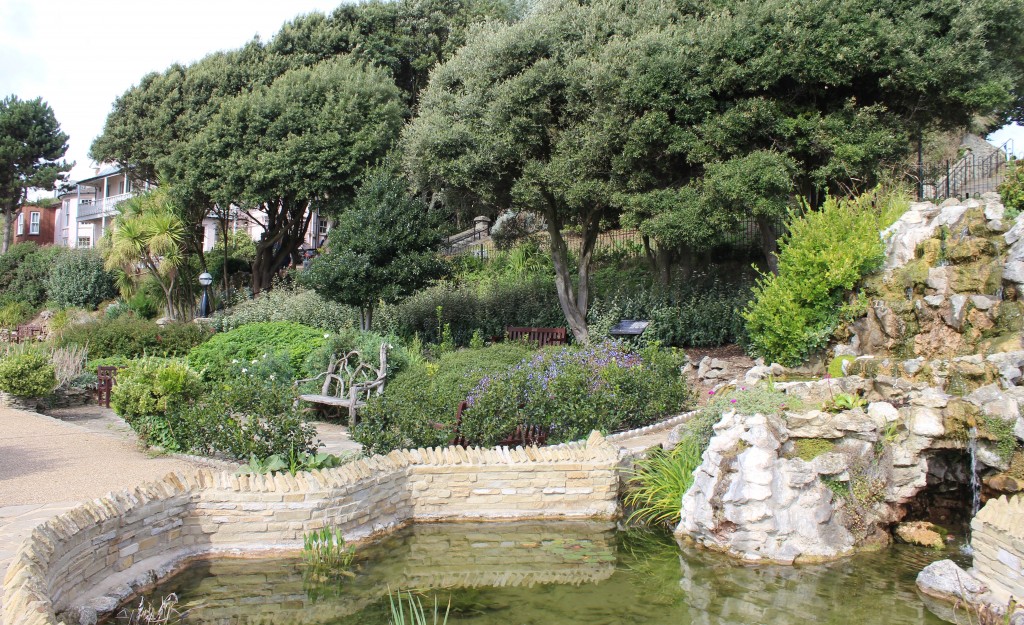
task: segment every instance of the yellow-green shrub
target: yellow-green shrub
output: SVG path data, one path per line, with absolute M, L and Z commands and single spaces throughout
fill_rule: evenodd
M 809 212 L 791 221 L 789 232 L 780 245 L 778 275 L 763 275 L 754 289 L 754 299 L 744 312 L 751 351 L 767 360 L 790 366 L 798 365 L 812 352 L 825 346 L 839 323 L 862 312 L 864 303 L 858 300 L 847 302 L 846 297 L 863 277 L 880 268 L 884 259 L 884 243 L 879 235 L 887 215 L 893 215 L 891 195 L 878 191 L 849 199 L 828 198 L 820 210 Z

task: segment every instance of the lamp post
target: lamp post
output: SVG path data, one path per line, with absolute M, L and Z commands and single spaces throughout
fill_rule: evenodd
M 211 306 L 209 292 L 209 286 L 213 283 L 213 278 L 211 274 L 207 272 L 203 272 L 198 278 L 199 283 L 204 288 L 199 307 L 199 317 L 204 318 L 209 317 L 211 312 Z

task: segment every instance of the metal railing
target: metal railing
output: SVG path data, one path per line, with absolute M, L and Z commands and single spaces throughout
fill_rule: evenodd
M 1005 178 L 1008 166 L 1014 160 L 1012 139 L 989 152 L 981 154 L 969 153 L 955 161 L 947 160 L 936 164 L 919 166 L 918 177 L 918 200 L 977 197 L 986 192 L 994 192 Z
M 77 219 L 80 221 L 98 218 L 104 216 L 111 216 L 117 214 L 116 206 L 120 203 L 132 197 L 133 193 L 124 193 L 104 198 L 90 199 L 83 199 L 79 201 Z

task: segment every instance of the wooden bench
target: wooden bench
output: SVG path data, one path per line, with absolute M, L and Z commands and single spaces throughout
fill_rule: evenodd
M 541 446 L 545 445 L 551 429 L 542 426 L 530 424 L 520 424 L 508 435 L 498 442 L 498 446 L 514 447 L 519 446 L 527 447 L 532 445 Z M 464 400 L 457 406 L 456 419 L 453 430 L 453 437 L 449 440 L 449 445 L 460 445 L 468 448 L 469 442 L 461 432 L 462 419 L 464 410 L 469 406 L 468 401 Z M 433 427 L 438 430 L 447 429 L 447 425 L 439 423 L 432 423 Z
M 510 326 L 505 329 L 507 340 L 514 341 L 524 340 L 532 343 L 536 343 L 539 347 L 545 347 L 551 345 L 565 345 L 567 342 L 567 335 L 565 327 L 512 327 Z
M 349 428 L 355 427 L 358 408 L 364 407 L 372 394 L 379 395 L 383 392 L 387 370 L 387 344 L 381 344 L 378 369 L 363 361 L 360 352 L 356 351 L 349 352 L 343 359 L 337 360 L 332 357 L 327 371 L 315 377 L 295 381 L 296 388 L 303 382 L 309 382 L 324 378 L 320 394 L 301 394 L 297 399 L 316 405 L 337 408 L 347 408 L 349 415 Z
M 112 389 L 116 382 L 116 375 L 119 367 L 113 366 L 97 366 L 97 376 L 96 399 L 98 405 L 109 408 Z
M 27 325 L 18 325 L 13 337 L 15 343 L 22 343 L 35 340 L 43 340 L 43 328 L 37 325 L 27 324 Z

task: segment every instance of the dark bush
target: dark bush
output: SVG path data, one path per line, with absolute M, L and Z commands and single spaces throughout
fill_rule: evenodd
M 196 323 L 176 322 L 160 326 L 154 322 L 127 316 L 122 316 L 114 319 L 102 319 L 80 324 L 72 324 L 65 328 L 56 343 L 61 346 L 73 344 L 88 347 L 89 358 L 106 358 L 116 356 L 135 358 L 145 355 L 156 356 L 184 356 L 196 346 L 209 339 L 213 333 Z
M 0 255 L 0 303 L 21 302 L 37 308 L 43 305 L 47 298 L 47 289 L 50 272 L 58 257 L 66 253 L 68 249 L 55 246 L 40 247 L 33 242 L 13 244 L 6 253 Z
M 50 301 L 63 308 L 76 307 L 94 309 L 102 302 L 117 296 L 113 275 L 104 269 L 103 260 L 97 251 L 89 249 L 71 249 L 56 258 L 50 272 L 47 287 Z
M 641 337 L 646 343 L 657 342 L 664 346 L 683 347 L 708 347 L 745 342 L 745 321 L 741 313 L 750 299 L 753 280 L 734 279 L 727 282 L 714 275 L 695 277 L 666 289 L 652 288 L 625 288 L 595 300 L 588 315 L 592 337 L 610 338 L 609 332 L 614 325 L 623 319 L 649 320 L 651 324 Z
M 449 325 L 456 345 L 467 346 L 477 330 L 483 337 L 502 336 L 506 326 L 565 327 L 565 318 L 557 299 L 553 277 L 529 275 L 521 279 L 511 277 L 457 285 L 446 282 L 424 289 L 394 305 L 383 306 L 378 310 L 375 325 L 379 332 L 393 334 L 408 339 L 417 334 L 427 343 L 440 343 L 445 324 Z
M 270 379 L 258 373 L 233 378 L 226 383 L 216 384 L 205 393 L 189 402 L 183 402 L 168 414 L 168 423 L 178 433 L 177 442 L 181 449 L 193 453 L 206 455 L 221 453 L 238 460 L 247 460 L 251 457 L 264 458 L 277 454 L 286 458 L 303 453 L 315 453 L 318 446 L 314 441 L 315 427 L 304 422 L 301 412 L 295 405 L 295 392 L 286 381 Z
M 532 351 L 528 348 L 518 344 L 501 344 L 482 349 L 467 349 L 443 355 L 437 363 L 412 365 L 389 382 L 382 396 L 371 401 L 364 411 L 362 417 L 353 434 L 353 439 L 361 443 L 367 453 L 385 453 L 395 448 L 444 445 L 452 438 L 457 406 L 484 377 L 499 374 L 519 362 Z M 435 428 L 433 423 L 444 424 L 442 429 Z

